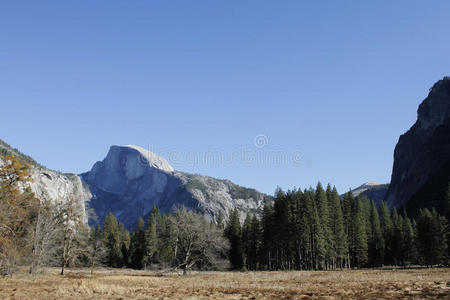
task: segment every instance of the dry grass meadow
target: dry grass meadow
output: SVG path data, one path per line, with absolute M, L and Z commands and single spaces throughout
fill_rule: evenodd
M 328 299 L 409 299 L 437 298 L 450 299 L 450 269 L 437 268 L 435 269 L 400 270 L 369 270 L 323 271 L 273 272 L 201 272 L 183 276 L 175 274 L 160 274 L 153 272 L 122 270 L 101 270 L 92 275 L 86 270 L 69 270 L 65 276 L 59 276 L 57 269 L 47 269 L 43 275 L 31 276 L 21 272 L 11 278 L 0 278 L 0 299 L 161 299 L 305 299 L 309 298 Z

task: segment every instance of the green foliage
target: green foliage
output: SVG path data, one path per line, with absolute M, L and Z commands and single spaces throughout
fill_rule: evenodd
M 123 256 L 121 247 L 121 243 L 119 231 L 119 226 L 116 217 L 110 212 L 105 218 L 103 225 L 103 235 L 107 249 L 107 261 L 109 266 L 114 267 L 120 267 L 123 262 Z
M 332 190 L 329 184 L 327 190 L 327 194 L 330 210 L 330 227 L 332 239 L 332 266 L 337 267 L 343 268 L 346 260 L 348 256 L 348 246 L 347 235 L 345 234 L 344 219 L 342 208 L 342 204 L 337 191 L 334 186 Z
M 206 192 L 208 189 L 203 183 L 198 180 L 194 178 L 190 178 L 190 180 L 186 183 L 186 187 L 188 190 L 192 190 L 195 189 L 199 190 L 203 192 Z
M 368 255 L 369 265 L 373 267 L 377 267 L 382 265 L 383 259 L 383 255 L 385 246 L 382 232 L 377 208 L 374 202 L 372 200 L 370 208 L 370 223 L 368 241 Z
M 230 243 L 229 259 L 233 269 L 238 270 L 242 268 L 243 264 L 242 242 L 241 231 L 241 226 L 238 213 L 236 209 L 231 212 L 229 220 L 227 225 L 225 229 L 225 235 L 228 239 Z
M 404 265 L 422 263 L 429 265 L 448 264 L 448 246 L 449 228 L 447 218 L 426 210 L 422 212 L 417 224 L 407 216 L 405 211 L 400 215 L 395 208 L 391 214 L 385 202 L 381 203 L 380 208 L 363 196 L 354 197 L 350 190 L 341 202 L 336 189 L 328 185 L 325 192 L 319 182 L 315 190 L 296 190 L 285 192 L 277 188 L 273 205 L 265 205 L 260 217 L 248 215 L 241 229 L 237 213 L 233 210 L 225 232 L 232 246 L 229 258 L 235 269 L 241 269 L 243 265 L 250 270 L 332 269 L 350 267 L 379 267 L 386 264 Z

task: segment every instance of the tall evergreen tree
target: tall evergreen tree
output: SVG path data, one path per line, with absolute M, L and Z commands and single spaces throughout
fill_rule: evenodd
M 382 201 L 381 205 L 380 206 L 380 216 L 381 226 L 384 242 L 385 242 L 384 246 L 383 256 L 383 260 L 385 264 L 391 264 L 393 263 L 391 249 L 391 244 L 393 231 L 393 227 L 392 223 L 389 209 L 385 201 Z
M 307 213 L 308 221 L 310 225 L 310 240 L 309 242 L 310 246 L 311 262 L 311 267 L 315 269 L 322 269 L 324 260 L 324 242 L 322 228 L 320 224 L 320 220 L 318 212 L 318 208 L 314 200 L 314 194 L 313 190 L 309 190 L 304 193 L 304 199 Z
M 284 270 L 289 269 L 290 262 L 290 258 L 289 256 L 290 252 L 291 236 L 291 229 L 290 225 L 291 217 L 289 193 L 285 194 L 281 189 L 278 189 L 274 204 L 274 220 L 277 220 L 273 224 L 276 238 L 273 239 L 275 246 L 274 259 L 276 269 L 282 269 Z
M 261 263 L 264 267 L 266 269 L 272 270 L 273 266 L 272 265 L 272 260 L 274 256 L 274 247 L 275 249 L 274 242 L 274 222 L 275 224 L 273 206 L 269 204 L 266 204 L 263 209 L 262 222 L 263 239 L 262 243 L 261 256 Z
M 414 232 L 412 224 L 410 220 L 406 214 L 404 215 L 403 228 L 402 227 L 403 235 L 403 243 L 402 256 L 403 264 L 405 265 L 408 263 L 413 263 L 415 260 L 415 253 L 414 236 Z
M 436 242 L 434 233 L 433 229 L 434 225 L 433 217 L 431 213 L 428 209 L 424 209 L 419 211 L 419 217 L 417 223 L 417 246 L 419 255 L 422 263 L 428 266 L 431 266 L 436 263 L 436 255 L 435 251 L 436 247 Z
M 105 243 L 107 248 L 107 258 L 108 266 L 113 267 L 118 267 L 121 263 L 123 257 L 122 256 L 120 238 L 118 225 L 117 220 L 113 214 L 110 211 L 106 217 L 105 217 L 103 225 L 103 235 L 105 239 Z
M 322 244 L 323 249 L 324 265 L 325 269 L 329 269 L 333 263 L 333 246 L 331 226 L 330 214 L 327 195 L 322 186 L 320 182 L 317 185 L 315 193 L 315 202 L 317 203 L 319 218 L 320 220 Z
M 390 253 L 394 264 L 399 266 L 402 262 L 402 252 L 404 240 L 403 235 L 403 219 L 401 215 L 399 215 L 395 207 L 394 207 L 391 218 L 392 222 L 392 234 L 390 244 Z
M 159 221 L 160 223 L 161 215 L 159 209 L 155 206 L 153 206 L 150 213 L 148 218 L 147 227 L 145 231 L 145 251 L 146 259 L 148 263 L 156 263 L 158 260 L 158 241 L 157 228 Z
M 128 230 L 125 227 L 123 223 L 119 222 L 118 228 L 119 234 L 120 246 L 122 259 L 120 264 L 119 267 L 126 266 L 128 266 L 130 262 L 129 252 L 131 240 L 130 234 Z
M 329 184 L 327 188 L 327 193 L 330 210 L 330 224 L 332 240 L 333 258 L 333 262 L 334 268 L 338 267 L 343 268 L 345 259 L 348 257 L 348 248 L 347 237 L 345 233 L 344 220 L 341 201 L 338 192 L 334 186 L 332 190 Z
M 251 219 L 249 236 L 249 246 L 247 254 L 247 264 L 250 269 L 255 270 L 258 268 L 259 252 L 260 252 L 261 242 L 261 231 L 260 222 L 258 218 L 254 215 Z
M 227 226 L 225 230 L 225 234 L 228 239 L 230 243 L 229 259 L 233 269 L 241 269 L 243 265 L 243 258 L 241 236 L 241 226 L 237 209 L 234 209 L 231 213 Z
M 445 209 L 445 215 L 447 223 L 446 237 L 447 243 L 447 254 L 446 252 L 447 260 L 447 265 L 450 265 L 450 182 L 449 182 L 447 191 L 444 197 Z
M 369 264 L 373 267 L 382 265 L 382 259 L 383 259 L 382 255 L 384 248 L 384 241 L 382 233 L 381 228 L 378 211 L 376 205 L 372 200 L 370 210 L 370 231 L 368 243 L 368 254 Z
M 144 221 L 141 216 L 138 221 L 136 231 L 132 234 L 131 239 L 131 244 L 130 248 L 131 256 L 131 266 L 136 269 L 141 269 L 146 267 L 147 261 L 146 250 L 145 227 Z
M 434 227 L 433 229 L 436 241 L 436 247 L 435 251 L 437 256 L 436 259 L 439 264 L 447 264 L 447 246 L 448 248 L 447 239 L 447 234 L 448 226 L 446 218 L 444 216 L 440 216 L 434 208 L 432 212 L 434 223 Z
M 344 195 L 343 206 L 343 211 L 344 223 L 345 233 L 348 239 L 348 256 L 346 260 L 346 265 L 349 269 L 352 265 L 350 259 L 351 250 L 351 246 L 353 237 L 353 208 L 355 200 L 354 199 L 352 191 L 351 190 Z
M 350 239 L 350 247 L 352 264 L 358 267 L 362 267 L 366 264 L 368 259 L 367 254 L 368 247 L 367 240 L 366 217 L 366 213 L 364 210 L 363 199 L 362 201 L 360 198 L 355 200 L 352 210 L 352 235 Z
M 251 221 L 251 217 L 249 213 L 246 216 L 246 218 L 242 227 L 242 232 L 241 236 L 242 242 L 243 264 L 245 266 L 249 269 L 248 259 L 249 261 L 250 253 L 250 241 Z

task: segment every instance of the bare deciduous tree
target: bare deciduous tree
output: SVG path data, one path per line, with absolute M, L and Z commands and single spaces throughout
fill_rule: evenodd
M 209 225 L 206 221 L 203 216 L 194 213 L 181 207 L 174 215 L 170 217 L 173 233 L 176 237 L 174 250 L 175 248 L 176 268 L 182 269 L 184 274 L 194 266 L 198 265 L 204 268 L 217 266 L 223 259 L 224 255 L 228 248 L 228 243 L 224 238 L 219 230 Z
M 34 275 L 43 264 L 50 261 L 57 236 L 58 229 L 61 225 L 61 212 L 57 205 L 52 203 L 45 194 L 43 191 L 36 209 L 36 215 L 31 234 L 31 259 L 29 272 Z
M 78 200 L 75 197 L 71 196 L 62 204 L 62 208 L 60 216 L 62 225 L 60 229 L 61 251 L 61 275 L 64 275 L 64 270 L 69 264 L 74 265 L 80 257 L 88 255 L 87 241 L 88 235 L 89 237 L 88 230 L 89 230 L 84 218 L 84 205 Z M 75 191 L 72 195 L 76 195 Z

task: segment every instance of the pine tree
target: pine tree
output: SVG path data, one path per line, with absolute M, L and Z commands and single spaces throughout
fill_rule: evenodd
M 123 223 L 119 223 L 119 234 L 121 246 L 121 252 L 122 260 L 120 265 L 121 267 L 130 265 L 130 251 L 131 237 L 129 231 L 125 229 Z
M 116 267 L 120 265 L 123 257 L 122 256 L 120 238 L 117 220 L 113 214 L 110 211 L 106 217 L 105 217 L 103 225 L 103 235 L 107 249 L 107 260 L 108 266 L 112 267 Z
M 251 219 L 250 225 L 249 240 L 249 247 L 247 255 L 247 264 L 250 269 L 255 270 L 258 268 L 259 250 L 260 252 L 261 242 L 261 231 L 260 222 L 256 216 L 254 215 Z
M 385 245 L 383 253 L 383 258 L 384 264 L 393 264 L 392 257 L 391 245 L 393 230 L 393 228 L 390 214 L 389 209 L 385 201 L 382 201 L 381 205 L 380 206 L 380 216 L 381 226 L 383 237 L 385 244 L 383 245 Z
M 147 226 L 145 233 L 145 249 L 146 261 L 149 263 L 156 263 L 158 260 L 158 240 L 157 227 L 161 224 L 157 224 L 160 222 L 161 216 L 159 209 L 155 206 L 153 206 L 148 219 Z
M 369 264 L 373 267 L 380 266 L 382 263 L 382 258 L 384 246 L 384 242 L 381 229 L 378 212 L 377 208 L 374 202 L 372 200 L 370 210 L 370 231 L 368 245 L 368 254 Z
M 330 225 L 332 237 L 333 261 L 334 268 L 338 267 L 343 268 L 345 259 L 348 257 L 348 246 L 347 237 L 345 233 L 344 220 L 341 201 L 338 193 L 335 187 L 330 191 L 330 185 L 328 185 L 327 192 L 328 199 L 330 208 Z
M 174 233 L 174 228 L 172 227 L 173 223 L 169 221 L 167 216 L 162 215 L 160 219 L 158 228 L 157 232 L 158 238 L 158 257 L 161 264 L 168 265 L 172 263 L 175 258 L 175 251 L 176 247 L 177 237 Z
M 248 260 L 251 255 L 250 252 L 250 242 L 251 222 L 251 217 L 249 213 L 248 213 L 242 227 L 242 239 L 241 237 L 242 243 L 243 261 L 243 265 L 249 268 Z
M 310 243 L 311 265 L 312 269 L 323 269 L 324 253 L 324 242 L 322 228 L 320 224 L 320 220 L 318 212 L 318 208 L 314 200 L 314 190 L 309 190 L 304 193 L 304 199 L 306 207 L 308 222 L 310 225 L 310 238 L 309 245 Z
M 311 210 L 311 199 L 307 195 L 308 191 L 305 190 L 304 192 L 298 191 L 297 196 L 298 206 L 298 210 L 297 223 L 295 229 L 297 230 L 296 237 L 296 243 L 299 267 L 301 269 L 314 269 L 313 260 L 313 248 L 311 236 L 312 231 L 309 214 Z
M 411 222 L 405 213 L 404 217 L 403 228 L 402 227 L 403 235 L 403 247 L 402 252 L 403 264 L 412 263 L 415 261 L 415 252 L 414 235 L 414 230 Z
M 368 257 L 367 256 L 368 245 L 367 242 L 366 215 L 363 204 L 361 199 L 356 199 L 353 206 L 352 213 L 352 234 L 350 239 L 351 243 L 350 245 L 352 265 L 359 267 L 363 267 L 367 262 Z
M 88 264 L 91 269 L 91 274 L 93 273 L 96 266 L 99 266 L 104 264 L 106 256 L 106 248 L 103 237 L 103 233 L 99 224 L 90 228 L 90 233 L 88 246 L 89 246 L 88 260 Z
M 394 264 L 398 265 L 402 264 L 402 253 L 404 241 L 403 234 L 403 220 L 402 216 L 398 214 L 396 208 L 394 208 L 392 214 L 391 221 L 392 219 L 392 233 L 390 247 L 390 251 Z
M 353 236 L 353 208 L 355 200 L 354 199 L 352 191 L 351 190 L 344 195 L 343 207 L 344 227 L 348 242 L 348 256 L 346 260 L 346 265 L 349 269 L 352 265 L 351 264 L 350 258 L 351 252 L 351 248 Z
M 434 221 L 434 227 L 433 229 L 436 241 L 436 250 L 435 248 L 436 255 L 436 259 L 438 264 L 447 264 L 447 234 L 448 226 L 447 221 L 445 217 L 441 216 L 437 213 L 436 209 L 433 209 L 432 213 Z
M 284 270 L 289 269 L 290 261 L 290 244 L 291 240 L 290 235 L 291 229 L 290 224 L 291 216 L 290 211 L 289 194 L 285 194 L 284 192 L 279 189 L 276 196 L 274 203 L 274 220 L 277 220 L 274 224 L 275 236 L 274 240 L 275 248 L 274 256 L 275 268 Z
M 141 269 L 146 267 L 147 261 L 146 250 L 145 227 L 144 221 L 141 216 L 138 221 L 136 231 L 132 234 L 131 239 L 131 244 L 130 248 L 131 256 L 131 266 L 136 269 Z
M 441 252 L 439 245 L 439 240 L 438 228 L 435 216 L 429 210 L 425 208 L 419 212 L 419 217 L 417 223 L 417 246 L 419 255 L 422 263 L 428 266 L 432 266 L 439 263 Z
M 317 204 L 321 230 L 321 234 L 325 269 L 329 269 L 333 262 L 333 246 L 330 216 L 330 214 L 327 195 L 322 186 L 320 182 L 317 185 L 315 193 L 315 201 Z M 330 186 L 327 187 L 330 188 Z
M 445 211 L 444 211 L 447 223 L 446 237 L 447 243 L 447 251 L 446 255 L 447 259 L 447 265 L 450 265 L 450 182 L 449 182 L 447 191 L 444 197 L 445 209 Z
M 261 263 L 266 269 L 272 270 L 273 268 L 272 264 L 272 260 L 274 256 L 274 247 L 275 249 L 274 240 L 274 221 L 275 223 L 274 216 L 274 212 L 273 208 L 270 204 L 266 204 L 263 209 L 262 222 L 263 239 L 262 243 L 261 258 Z
M 227 226 L 225 230 L 225 234 L 228 239 L 230 243 L 229 259 L 233 269 L 241 269 L 243 265 L 242 243 L 241 238 L 241 227 L 237 208 L 231 212 L 229 220 Z

